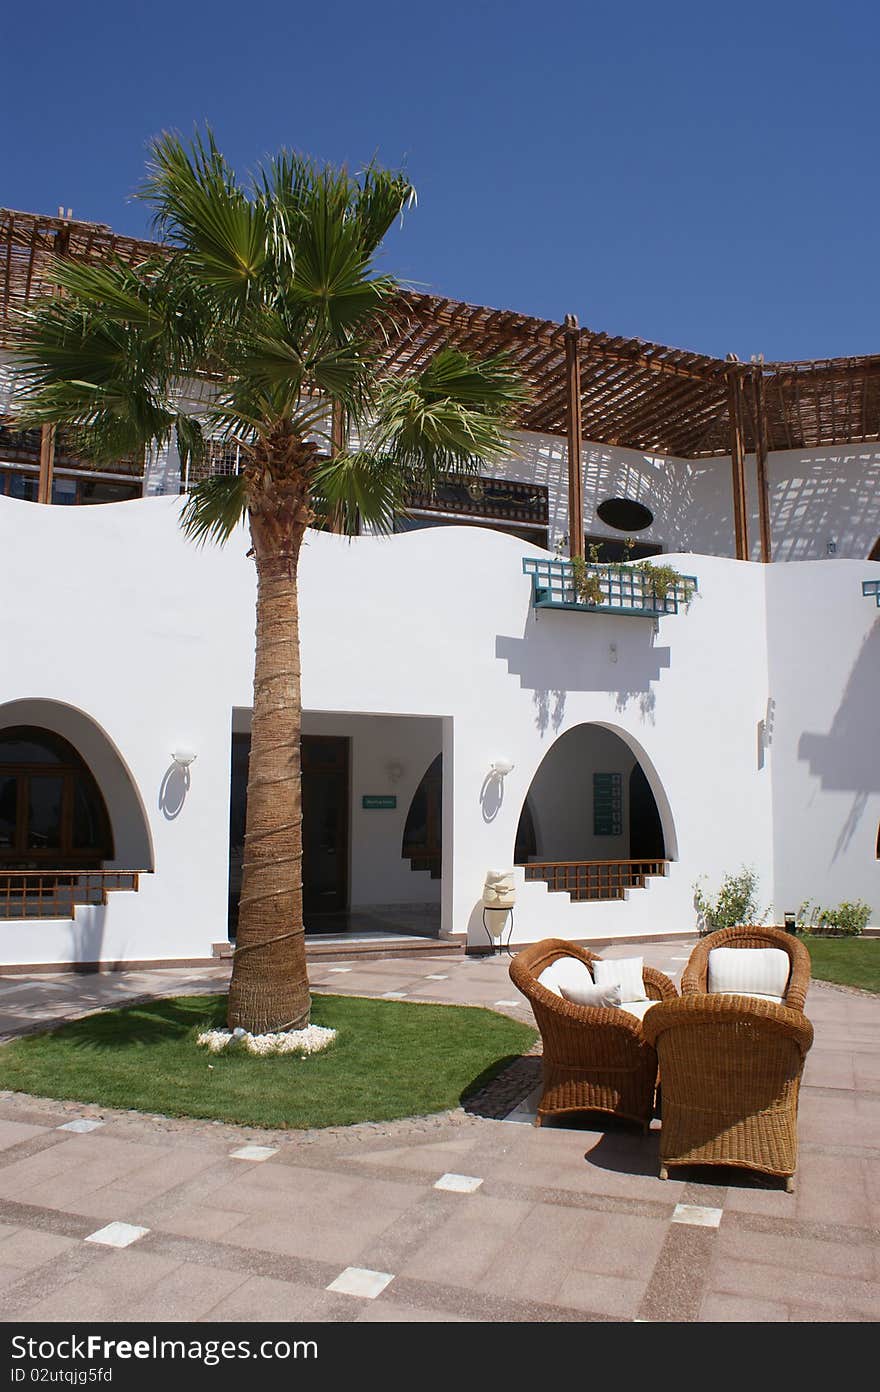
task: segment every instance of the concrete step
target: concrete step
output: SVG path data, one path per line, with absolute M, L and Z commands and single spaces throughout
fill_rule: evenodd
M 346 941 L 341 935 L 335 936 L 332 941 L 322 941 L 320 937 L 306 937 L 306 961 L 351 960 L 369 958 L 376 960 L 406 956 L 462 956 L 467 946 L 464 937 L 457 939 L 446 939 L 390 934 L 386 936 L 371 938 L 356 938 Z M 212 944 L 214 959 L 231 959 L 233 952 L 233 944 L 227 942 Z

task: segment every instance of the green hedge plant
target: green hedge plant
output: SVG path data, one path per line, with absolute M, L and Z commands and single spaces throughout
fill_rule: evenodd
M 754 867 L 742 866 L 738 872 L 725 874 L 717 894 L 713 899 L 705 893 L 699 880 L 694 886 L 694 903 L 700 920 L 699 929 L 702 936 L 719 929 L 762 922 L 766 915 L 766 911 L 760 911 L 757 897 L 758 875 Z
M 810 935 L 834 937 L 850 937 L 859 936 L 868 924 L 872 910 L 870 905 L 860 900 L 844 901 L 834 908 L 825 908 L 805 900 L 798 912 L 797 923 L 800 930 Z

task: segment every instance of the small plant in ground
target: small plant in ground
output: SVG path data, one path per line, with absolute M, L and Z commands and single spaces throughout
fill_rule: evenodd
M 852 937 L 859 936 L 868 924 L 872 910 L 870 905 L 860 900 L 844 901 L 834 908 L 824 908 L 806 901 L 800 907 L 797 917 L 797 925 L 799 930 L 811 935 L 837 937 Z
M 574 556 L 571 561 L 573 586 L 578 599 L 584 604 L 600 604 L 605 602 L 606 597 L 600 578 L 590 567 L 596 564 L 593 558 L 589 563 L 584 557 Z M 595 547 L 590 549 L 595 552 Z
M 752 867 L 743 866 L 739 872 L 725 875 L 715 898 L 711 898 L 705 893 L 699 880 L 694 884 L 694 904 L 700 919 L 700 934 L 705 935 L 723 928 L 762 922 L 766 916 L 766 911 L 759 911 L 757 895 L 758 881 L 757 871 Z

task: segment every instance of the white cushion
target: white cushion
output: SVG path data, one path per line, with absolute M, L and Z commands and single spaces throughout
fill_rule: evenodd
M 563 998 L 563 984 L 569 989 L 593 987 L 594 983 L 589 969 L 580 959 L 570 956 L 561 956 L 541 972 L 537 979 L 541 985 Z
M 617 1007 L 621 1005 L 620 989 L 617 985 L 611 986 L 604 986 L 596 985 L 591 982 L 587 985 L 579 982 L 573 985 L 567 982 L 563 981 L 561 985 L 562 994 L 565 999 L 573 1003 L 585 1006 L 604 1007 Z
M 730 994 L 742 998 L 761 1000 L 769 1001 L 783 1006 L 785 1002 L 783 997 L 767 993 L 751 992 L 726 992 L 725 994 Z M 717 995 L 723 993 L 713 992 Z
M 621 1004 L 646 1000 L 646 994 L 643 981 L 643 957 L 635 957 L 620 959 L 610 959 L 593 962 L 593 976 L 597 985 L 619 985 L 621 989 Z
M 647 1012 L 659 1002 L 652 999 L 646 999 L 639 1001 L 631 1001 L 621 1005 L 621 1009 L 643 1021 Z
M 779 999 L 786 994 L 790 970 L 789 954 L 780 948 L 738 948 L 718 947 L 709 951 L 707 989 L 709 993 L 727 993 L 768 996 Z

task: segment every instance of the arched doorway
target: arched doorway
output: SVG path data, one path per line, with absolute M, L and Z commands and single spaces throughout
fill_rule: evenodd
M 440 879 L 442 872 L 442 753 L 434 759 L 421 780 L 413 796 L 406 820 L 402 843 L 402 857 L 409 860 L 412 870 L 429 870 L 432 879 Z
M 644 888 L 650 876 L 665 874 L 673 838 L 664 832 L 664 819 L 647 772 L 635 749 L 619 734 L 604 725 L 586 724 L 571 728 L 556 740 L 538 767 L 524 802 L 515 839 L 515 863 L 525 866 L 527 880 L 544 880 L 553 891 L 568 892 L 573 900 L 621 899 L 631 890 Z
M 13 726 L 0 730 L 0 866 L 9 869 L 60 869 L 95 870 L 114 855 L 113 836 L 106 805 L 93 773 L 71 743 L 55 732 L 35 726 Z

